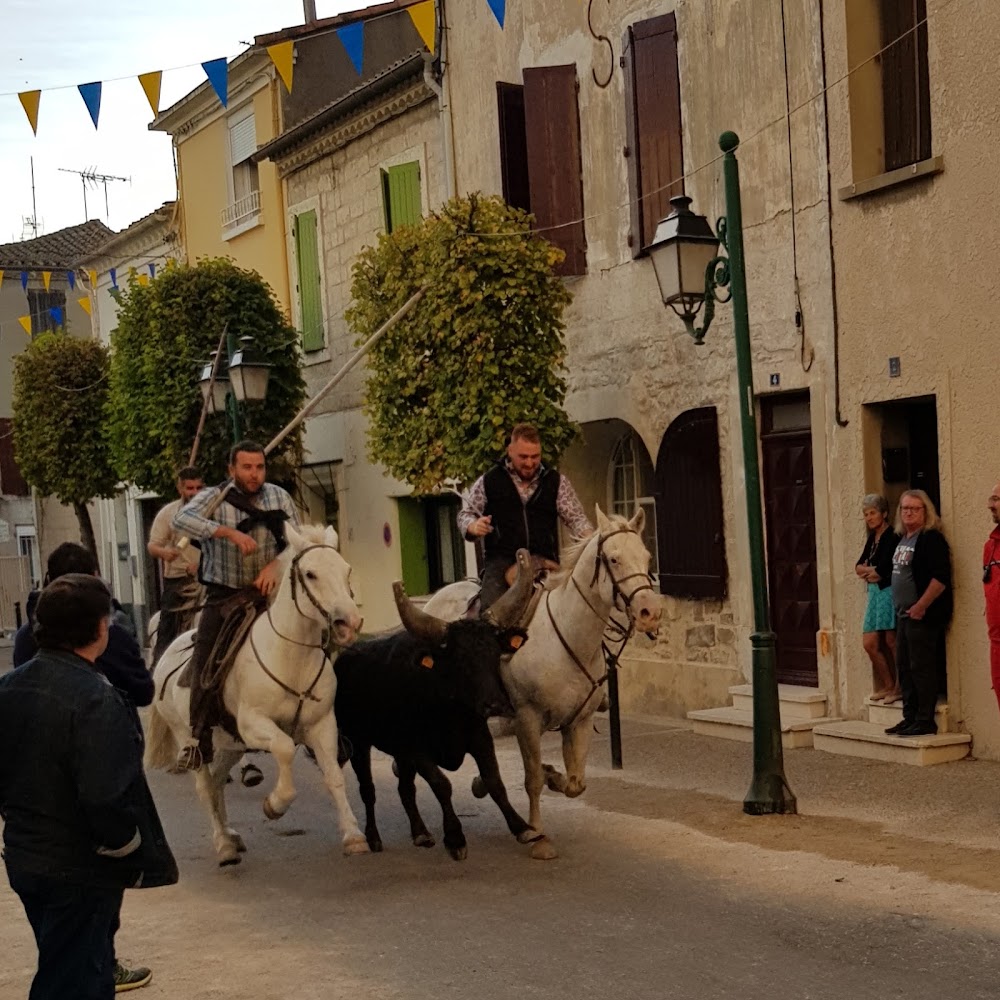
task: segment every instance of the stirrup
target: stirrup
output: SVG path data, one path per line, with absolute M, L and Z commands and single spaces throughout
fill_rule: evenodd
M 197 743 L 185 745 L 181 750 L 176 761 L 175 767 L 178 772 L 189 771 L 197 771 L 202 767 L 204 762 L 200 746 Z

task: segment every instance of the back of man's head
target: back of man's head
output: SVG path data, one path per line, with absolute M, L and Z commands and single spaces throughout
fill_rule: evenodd
M 50 554 L 47 564 L 47 572 L 45 582 L 49 583 L 67 574 L 83 574 L 93 576 L 97 575 L 99 570 L 97 560 L 93 553 L 81 545 L 71 542 L 65 542 L 60 545 Z
M 39 648 L 46 649 L 81 650 L 96 642 L 100 634 L 102 620 L 107 620 L 112 612 L 111 595 L 103 581 L 91 574 L 68 573 L 55 579 L 42 590 L 35 610 L 34 635 Z

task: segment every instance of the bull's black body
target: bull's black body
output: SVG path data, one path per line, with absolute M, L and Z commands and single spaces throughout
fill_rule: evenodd
M 487 790 L 500 809 L 513 835 L 520 837 L 529 827 L 510 804 L 499 770 L 487 718 L 510 710 L 499 675 L 500 656 L 513 650 L 512 637 L 525 637 L 520 630 L 502 630 L 482 620 L 463 620 L 449 624 L 442 643 L 421 640 L 403 631 L 359 642 L 339 655 L 335 664 L 337 683 L 335 706 L 338 725 L 358 781 L 366 812 L 365 835 L 373 852 L 383 849 L 374 818 L 375 793 L 369 755 L 373 746 L 396 758 L 400 797 L 409 818 L 414 844 L 431 847 L 434 843 L 416 808 L 414 778 L 418 773 L 428 782 L 443 811 L 445 845 L 456 860 L 466 856 L 466 840 L 451 801 L 451 784 L 440 769 L 458 770 L 468 753 L 475 759 Z

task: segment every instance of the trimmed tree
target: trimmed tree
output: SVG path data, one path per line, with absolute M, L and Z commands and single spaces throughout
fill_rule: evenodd
M 369 355 L 365 406 L 370 456 L 419 493 L 433 492 L 448 480 L 469 484 L 502 453 L 511 426 L 524 420 L 535 424 L 541 432 L 546 461 L 554 462 L 577 433 L 562 407 L 566 392 L 562 313 L 571 296 L 552 268 L 565 256 L 561 250 L 530 232 L 532 218 L 495 197 L 473 195 L 450 202 L 415 226 L 400 227 L 360 253 L 353 270 L 352 303 L 346 317 L 360 344 L 419 288 L 426 287 L 424 300 L 378 342 Z
M 24 479 L 45 496 L 54 496 L 74 509 L 79 524 L 81 543 L 97 555 L 96 543 L 87 504 L 95 497 L 113 497 L 117 491 L 118 477 L 113 466 L 106 429 L 105 412 L 108 395 L 109 357 L 107 349 L 94 340 L 53 333 L 37 337 L 14 361 L 13 399 L 15 455 Z
M 240 416 L 244 436 L 266 444 L 298 411 L 305 400 L 305 387 L 299 367 L 296 334 L 283 315 L 268 285 L 257 273 L 241 269 L 228 259 L 207 259 L 195 265 L 169 265 L 149 284 L 133 281 L 120 293 L 118 327 L 112 334 L 111 386 L 108 427 L 118 472 L 123 479 L 166 496 L 171 494 L 176 470 L 187 464 L 202 408 L 202 397 L 197 381 L 200 369 L 214 351 L 227 321 L 232 334 L 252 336 L 255 353 L 272 365 L 266 401 L 240 403 Z M 208 482 L 222 480 L 233 437 L 225 414 L 208 415 L 196 459 Z M 301 431 L 294 432 L 268 460 L 270 479 L 289 479 L 301 461 Z

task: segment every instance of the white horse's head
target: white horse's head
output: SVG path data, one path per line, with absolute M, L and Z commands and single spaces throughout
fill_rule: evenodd
M 607 588 L 612 604 L 627 612 L 637 631 L 649 634 L 658 630 L 662 613 L 662 600 L 653 588 L 650 574 L 651 556 L 642 539 L 642 531 L 645 521 L 645 512 L 641 507 L 630 521 L 620 516 L 607 517 L 598 504 L 596 508 L 597 540 L 590 539 L 586 548 L 596 547 L 594 572 L 603 591 Z M 602 566 L 606 572 L 599 573 Z
M 299 531 L 286 524 L 285 533 L 288 545 L 282 557 L 287 559 L 286 581 L 290 589 L 290 596 L 300 614 L 313 619 L 331 629 L 334 640 L 340 645 L 348 645 L 354 642 L 363 625 L 363 621 L 354 600 L 350 584 L 351 567 L 338 551 L 339 540 L 336 531 L 330 526 L 305 526 Z

